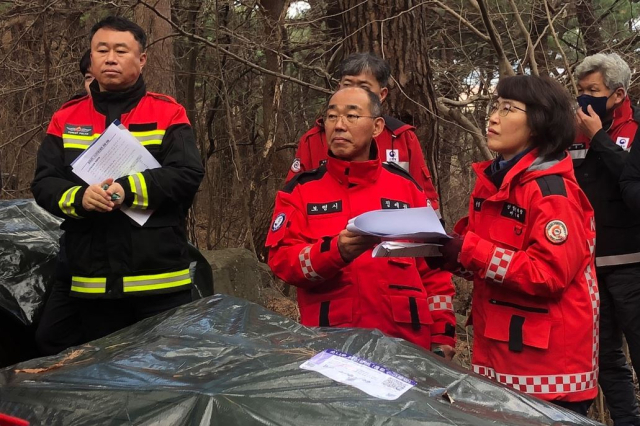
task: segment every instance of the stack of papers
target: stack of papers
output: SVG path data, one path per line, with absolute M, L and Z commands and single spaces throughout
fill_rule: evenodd
M 161 166 L 148 150 L 121 124 L 119 120 L 115 120 L 85 151 L 72 162 L 72 171 L 89 185 L 101 183 L 110 178 L 116 179 L 149 169 L 160 168 Z M 120 209 L 135 221 L 142 226 L 150 217 L 153 211 L 147 210 L 142 211 L 129 208 L 123 205 Z
M 440 240 L 449 238 L 432 207 L 422 207 L 420 208 L 376 210 L 364 213 L 350 220 L 346 229 L 360 235 L 368 235 L 377 236 L 385 240 L 373 250 L 373 257 L 428 257 L 441 255 L 438 249 Z

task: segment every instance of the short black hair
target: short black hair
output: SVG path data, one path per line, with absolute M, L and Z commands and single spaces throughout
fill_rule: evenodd
M 83 77 L 89 72 L 89 69 L 91 65 L 91 51 L 89 48 L 83 55 L 80 60 L 79 65 L 79 69 Z
M 137 24 L 125 18 L 117 16 L 108 16 L 97 23 L 92 27 L 90 35 L 90 42 L 98 30 L 103 28 L 118 31 L 127 32 L 131 32 L 135 39 L 140 44 L 140 51 L 143 52 L 146 50 L 147 38 L 145 31 Z
M 333 94 L 327 101 L 325 108 L 325 113 L 333 96 L 337 93 L 343 90 L 356 89 L 363 90 L 367 95 L 369 102 L 369 111 L 372 116 L 377 118 L 382 116 L 382 105 L 379 97 L 374 93 L 362 87 L 357 86 L 353 86 L 340 89 Z
M 381 87 L 387 87 L 390 78 L 391 72 L 389 64 L 381 58 L 371 53 L 357 53 L 349 56 L 340 63 L 338 70 L 337 78 L 341 79 L 346 76 L 355 76 L 368 71 L 373 75 Z
M 574 102 L 567 90 L 558 82 L 548 77 L 518 75 L 501 79 L 497 86 L 497 95 L 502 98 L 519 101 L 526 105 L 527 123 L 532 132 L 532 141 L 534 146 L 538 148 L 538 156 L 543 157 L 559 154 L 570 147 L 574 143 L 576 132 L 574 121 Z

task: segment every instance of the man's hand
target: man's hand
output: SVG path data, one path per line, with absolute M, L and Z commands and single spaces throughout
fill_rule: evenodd
M 94 184 L 89 186 L 84 193 L 82 201 L 82 206 L 85 210 L 90 211 L 107 212 L 111 211 L 114 205 L 106 191 L 101 188 L 105 185 L 110 185 L 113 183 L 113 179 L 108 179 L 100 184 Z
M 600 117 L 596 114 L 591 105 L 587 106 L 588 115 L 583 112 L 581 107 L 576 111 L 576 123 L 578 127 L 579 132 L 592 139 L 595 134 L 602 129 L 602 123 Z
M 107 195 L 108 195 L 110 200 L 115 204 L 116 208 L 120 206 L 123 202 L 126 194 L 122 186 L 118 183 L 112 183 L 106 191 Z M 115 200 L 111 199 L 113 194 L 117 194 L 118 198 Z
M 453 347 L 449 345 L 439 344 L 432 344 L 431 347 L 431 351 L 435 353 L 441 352 L 440 353 L 444 354 L 444 358 L 449 361 L 453 358 L 456 352 L 454 348 Z M 435 350 L 440 349 L 437 351 Z
M 350 262 L 357 258 L 360 255 L 381 241 L 380 237 L 359 235 L 345 229 L 340 232 L 338 239 L 338 248 L 342 259 L 346 262 Z

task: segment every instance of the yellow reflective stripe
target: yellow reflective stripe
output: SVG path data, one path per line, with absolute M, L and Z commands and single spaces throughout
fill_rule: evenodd
M 101 294 L 107 293 L 105 288 L 86 288 L 74 286 L 72 284 L 71 289 L 71 291 L 80 293 Z
M 63 139 L 77 140 L 92 141 L 95 139 L 101 135 L 99 134 L 95 134 L 86 136 L 82 135 L 63 134 Z
M 85 149 L 89 147 L 94 140 L 98 138 L 101 134 L 95 134 L 91 136 L 72 135 L 68 134 L 62 134 L 63 143 L 63 147 L 68 149 L 72 148 L 79 149 Z
M 152 140 L 140 141 L 143 146 L 154 145 L 160 145 L 162 144 L 162 140 L 160 139 L 156 139 Z
M 153 130 L 151 131 L 135 132 L 131 132 L 133 136 L 137 138 L 143 146 L 152 145 L 162 145 L 162 139 L 165 134 L 165 130 Z
M 189 269 L 184 270 L 159 274 L 123 277 L 123 290 L 125 293 L 130 292 L 146 291 L 157 290 L 176 287 L 187 285 L 191 283 Z
M 142 173 L 136 173 L 128 177 L 131 188 L 131 190 L 134 194 L 134 200 L 131 206 L 133 208 L 145 209 L 148 208 L 148 193 L 147 188 L 146 181 Z
M 82 293 L 89 293 L 93 294 L 102 293 L 106 293 L 106 277 L 88 277 L 72 276 L 72 280 L 71 291 Z
M 165 134 L 165 130 L 153 130 L 149 131 L 131 132 L 131 134 L 138 138 L 138 137 L 151 136 L 159 135 L 163 135 Z
M 62 194 L 58 204 L 61 211 L 65 214 L 74 218 L 82 218 L 76 212 L 73 204 L 75 200 L 75 195 L 79 190 L 81 186 L 76 186 L 70 188 Z

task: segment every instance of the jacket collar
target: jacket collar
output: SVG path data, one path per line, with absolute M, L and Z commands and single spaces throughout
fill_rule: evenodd
M 100 113 L 106 116 L 112 120 L 118 118 L 122 114 L 129 112 L 137 105 L 146 93 L 146 85 L 141 74 L 134 85 L 120 92 L 100 91 L 98 83 L 95 79 L 90 86 L 93 104 L 96 110 Z
M 634 119 L 633 118 L 633 110 L 631 106 L 631 102 L 629 96 L 627 95 L 620 106 L 614 110 L 612 119 L 602 123 L 603 128 L 610 136 L 615 134 L 619 127 Z M 590 140 L 583 134 L 577 134 L 576 143 L 584 143 L 588 148 Z
M 345 161 L 337 158 L 329 151 L 326 167 L 329 174 L 338 181 L 338 183 L 345 186 L 362 185 L 372 184 L 377 181 L 382 169 L 381 161 L 379 157 L 376 143 L 372 140 L 370 151 L 370 160 L 366 161 Z

